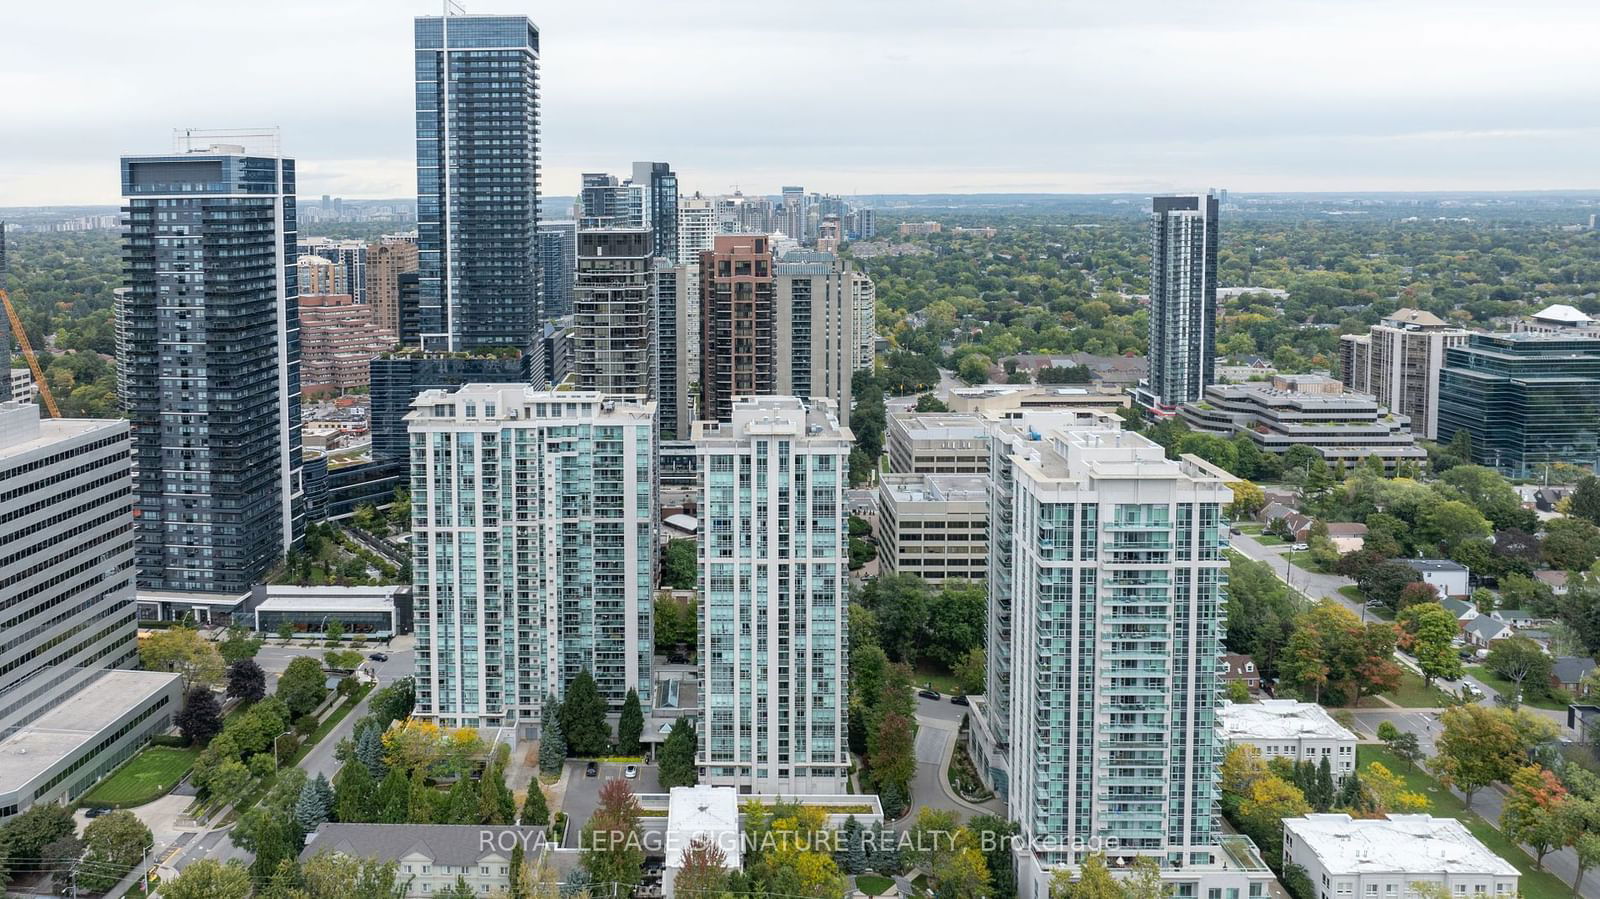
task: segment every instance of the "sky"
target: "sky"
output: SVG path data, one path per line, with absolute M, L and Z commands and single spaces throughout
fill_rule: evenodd
M 1259 0 L 808 0 L 802 3 L 695 0 L 465 0 L 468 13 L 528 14 L 540 29 L 544 193 L 570 196 L 582 171 L 625 172 L 636 158 L 671 161 L 685 191 L 774 193 L 785 183 L 830 193 L 1147 192 L 1225 187 L 1237 192 L 1576 189 L 1600 188 L 1600 3 L 1545 0 Z M 0 34 L 0 206 L 117 203 L 119 154 L 169 151 L 173 128 L 281 127 L 284 151 L 297 159 L 300 194 L 379 198 L 415 196 L 411 17 L 439 12 L 434 0 L 21 0 L 7 3 Z

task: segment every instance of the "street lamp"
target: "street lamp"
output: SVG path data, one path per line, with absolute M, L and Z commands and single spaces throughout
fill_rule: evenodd
M 275 769 L 279 766 L 278 745 L 278 741 L 283 736 L 290 735 L 294 732 L 292 728 L 276 736 L 273 740 L 273 748 Z

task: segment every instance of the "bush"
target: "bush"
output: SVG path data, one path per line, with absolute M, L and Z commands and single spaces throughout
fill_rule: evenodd
M 295 730 L 302 734 L 309 735 L 315 732 L 320 723 L 315 715 L 308 713 L 297 719 L 295 723 Z

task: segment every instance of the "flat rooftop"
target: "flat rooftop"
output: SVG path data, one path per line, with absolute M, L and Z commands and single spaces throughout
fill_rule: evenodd
M 694 423 L 692 433 L 694 442 L 730 440 L 740 442 L 756 437 L 772 436 L 853 442 L 854 438 L 849 428 L 840 424 L 833 402 L 823 399 L 804 400 L 787 396 L 763 396 L 735 397 L 732 406 L 732 417 L 730 422 L 698 421 Z
M 901 474 L 885 474 L 881 480 L 882 488 L 891 495 L 896 502 L 910 503 L 925 502 L 988 502 L 989 482 L 987 477 L 975 475 Z
M 268 611 L 294 612 L 301 611 L 332 612 L 393 612 L 395 608 L 395 594 L 399 588 L 393 586 L 384 588 L 364 588 L 365 592 L 354 595 L 343 595 L 316 588 L 300 588 L 305 592 L 288 595 L 279 595 L 274 588 L 268 598 L 255 607 L 255 612 Z
M 697 837 L 703 838 L 722 849 L 726 856 L 726 868 L 738 871 L 742 865 L 742 842 L 739 818 L 739 796 L 736 788 L 705 785 L 671 788 L 669 796 L 665 850 L 668 867 L 681 867 L 683 854 Z
M 1484 874 L 1517 878 L 1519 870 L 1489 850 L 1456 819 L 1420 814 L 1390 814 L 1387 819 L 1354 819 L 1346 814 L 1316 814 L 1283 820 L 1284 829 L 1316 855 L 1330 874 L 1386 873 L 1421 874 Z
M 27 786 L 57 763 L 92 741 L 131 709 L 151 701 L 181 677 L 175 673 L 117 670 L 107 670 L 40 717 L 0 738 L 0 794 L 10 793 Z
M 128 426 L 126 421 L 117 419 L 39 419 L 39 406 L 32 403 L 0 402 L 0 461 L 21 456 L 30 452 L 48 448 L 59 442 L 103 430 L 108 434 L 119 429 L 126 433 Z
M 1333 739 L 1355 741 L 1356 736 L 1333 719 L 1323 708 L 1316 704 L 1289 700 L 1268 700 L 1254 703 L 1224 703 L 1219 710 L 1218 725 L 1221 736 L 1227 740 L 1258 739 Z
M 931 413 L 904 412 L 891 414 L 891 419 L 902 427 L 912 439 L 944 440 L 957 439 L 982 439 L 988 436 L 989 430 L 983 417 L 970 413 Z

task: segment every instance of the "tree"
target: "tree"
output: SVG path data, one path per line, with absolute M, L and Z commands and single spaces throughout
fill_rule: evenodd
M 322 824 L 330 819 L 334 806 L 334 792 L 323 775 L 319 773 L 315 780 L 307 780 L 294 807 L 294 819 L 303 833 L 312 833 Z
M 582 757 L 605 755 L 609 747 L 611 735 L 606 719 L 606 702 L 599 694 L 596 683 L 588 670 L 584 668 L 568 686 L 565 698 L 561 705 L 561 729 L 567 743 L 569 754 Z
M 662 564 L 661 587 L 680 590 L 690 590 L 695 588 L 698 575 L 698 565 L 696 555 L 696 544 L 694 540 L 685 538 L 675 538 L 669 540 L 662 550 Z
M 1379 814 L 1420 812 L 1427 810 L 1430 804 L 1426 796 L 1418 792 L 1409 790 L 1404 780 L 1379 762 L 1371 762 L 1363 769 L 1360 780 L 1365 788 L 1365 794 L 1370 800 L 1370 810 Z
M 1452 643 L 1459 633 L 1455 615 L 1433 601 L 1406 607 L 1400 616 L 1402 626 L 1410 637 L 1411 650 L 1422 672 L 1425 684 L 1430 685 L 1437 678 L 1452 680 L 1460 677 L 1463 672 L 1461 660 Z
M 1236 554 L 1230 557 L 1229 578 L 1225 587 L 1227 628 L 1225 645 L 1229 651 L 1251 656 L 1265 679 L 1279 677 L 1279 659 L 1294 629 L 1294 622 L 1300 611 L 1298 600 L 1266 564 L 1252 561 Z
M 288 644 L 295 634 L 295 629 L 293 623 L 287 619 L 283 619 L 280 623 L 276 633 L 280 640 L 286 645 Z
M 692 723 L 686 718 L 680 717 L 674 723 L 659 753 L 659 778 L 662 789 L 669 790 L 675 786 L 694 786 L 697 782 L 698 776 L 695 758 L 697 747 L 697 737 Z
M 149 670 L 177 673 L 181 676 L 185 693 L 196 686 L 213 686 L 221 682 L 224 668 L 223 659 L 216 646 L 202 638 L 194 628 L 180 626 L 156 631 L 139 641 L 139 655 L 144 667 Z
M 933 872 L 946 862 L 958 849 L 951 837 L 957 833 L 960 822 L 955 811 L 923 807 L 918 812 L 908 834 L 913 861 L 925 871 Z
M 1400 606 L 1402 593 L 1409 584 L 1420 581 L 1421 577 L 1415 569 L 1402 561 L 1388 560 L 1381 562 L 1354 575 L 1360 590 L 1370 599 L 1375 600 L 1398 610 Z
M 953 669 L 969 651 L 983 646 L 986 626 L 986 601 L 984 585 L 972 581 L 952 580 L 945 583 L 930 605 L 927 628 L 927 654 L 947 668 Z
M 381 735 L 385 763 L 392 768 L 401 768 L 408 772 L 426 772 L 445 758 L 445 735 L 442 729 L 431 721 L 409 718 L 398 726 L 392 727 Z
M 176 717 L 175 722 L 184 738 L 192 745 L 203 747 L 222 730 L 221 707 L 210 687 L 198 686 L 189 690 L 185 697 L 184 707 Z
M 891 785 L 908 792 L 911 780 L 915 772 L 914 733 L 912 721 L 898 712 L 891 712 L 884 715 L 869 738 L 869 765 L 872 778 L 880 790 Z
M 1077 881 L 1073 881 L 1070 868 L 1060 867 L 1053 876 L 1049 892 L 1050 899 L 1124 899 L 1123 889 L 1108 869 L 1101 854 L 1097 853 L 1086 858 L 1079 868 Z
M 726 889 L 728 881 L 726 854 L 715 842 L 704 835 L 697 835 L 685 849 L 674 882 L 675 893 L 680 890 L 689 899 L 710 899 L 719 895 Z
M 306 655 L 292 659 L 279 679 L 275 695 L 287 705 L 292 717 L 296 718 L 312 712 L 322 703 L 327 693 L 322 665 L 317 659 Z
M 528 826 L 547 826 L 550 822 L 550 814 L 547 801 L 540 784 L 536 781 L 531 783 L 520 814 L 519 823 Z
M 932 393 L 925 393 L 918 396 L 914 411 L 921 413 L 946 413 L 950 411 L 948 406 Z
M 324 635 L 327 641 L 336 642 L 342 639 L 345 634 L 345 627 L 342 621 L 336 618 L 329 617 L 326 621 L 324 628 Z
M 376 821 L 380 813 L 377 793 L 379 784 L 374 779 L 369 768 L 358 759 L 353 758 L 342 767 L 335 779 L 334 797 L 331 814 L 333 819 L 346 823 L 367 823 Z
M 1233 499 L 1228 508 L 1229 517 L 1235 520 L 1248 518 L 1256 514 L 1266 503 L 1265 493 L 1260 487 L 1248 480 L 1239 480 L 1229 485 L 1233 495 Z
M 1600 479 L 1593 475 L 1585 475 L 1578 480 L 1570 497 L 1569 514 L 1586 520 L 1600 526 Z
M 996 899 L 1016 899 L 1015 873 L 1011 855 L 1012 839 L 1018 832 L 1018 825 L 993 814 L 979 814 L 970 819 L 965 827 L 977 838 L 977 845 L 984 847 L 990 876 L 991 895 Z
M 1437 604 L 1440 597 L 1436 587 L 1423 581 L 1414 581 L 1404 586 L 1393 606 L 1398 611 L 1403 611 L 1414 605 L 1421 604 Z
M 238 698 L 245 705 L 256 703 L 266 696 L 266 676 L 260 665 L 250 658 L 242 658 L 230 664 L 226 671 L 227 685 L 226 695 L 231 698 Z
M 638 802 L 625 780 L 615 779 L 607 782 L 600 790 L 598 806 L 580 834 L 581 864 L 592 882 L 602 884 L 618 884 L 621 895 L 629 893 L 642 880 L 643 851 L 637 838 L 641 815 Z
M 405 771 L 398 767 L 391 767 L 379 786 L 375 803 L 377 810 L 377 823 L 395 824 L 408 823 L 410 781 Z
M 540 734 L 539 765 L 541 773 L 548 775 L 555 775 L 559 773 L 567 753 L 567 747 L 561 727 L 561 704 L 552 692 L 546 698 L 542 712 L 542 721 Z
M 435 899 L 478 899 L 478 894 L 473 890 L 471 885 L 465 880 L 464 876 L 458 875 L 456 881 L 447 888 L 434 892 Z
M 936 883 L 934 894 L 935 899 L 986 899 L 989 895 L 990 873 L 986 858 L 978 848 L 972 845 L 962 845 L 932 870 L 931 874 Z M 1158 892 L 1152 899 L 1162 899 L 1163 894 Z M 1159 883 L 1159 871 L 1157 877 Z
M 154 845 L 151 831 L 130 811 L 118 810 L 91 820 L 84 829 L 83 841 L 86 852 L 78 868 L 77 887 L 88 892 L 106 892 L 119 882 L 124 875 L 143 860 L 146 852 Z
M 1446 786 L 1460 790 L 1465 796 L 1468 807 L 1477 790 L 1508 778 L 1522 762 L 1525 748 L 1511 722 L 1502 711 L 1476 705 L 1467 705 L 1447 709 L 1440 715 L 1441 733 L 1436 742 L 1437 754 L 1429 763 L 1430 768 Z
M 1484 662 L 1486 667 L 1500 677 L 1517 685 L 1516 695 L 1510 698 L 1514 701 L 1520 701 L 1525 693 L 1537 696 L 1547 693 L 1552 664 L 1551 658 L 1531 639 L 1519 635 L 1494 642 Z
M 989 371 L 993 363 L 989 357 L 980 353 L 970 353 L 962 358 L 957 368 L 957 374 L 962 380 L 971 385 L 987 383 L 989 379 Z
M 619 754 L 626 756 L 638 755 L 641 751 L 641 740 L 644 724 L 641 705 L 636 691 L 631 687 L 626 695 L 620 715 L 617 729 Z
M 237 860 L 231 860 L 225 865 L 212 859 L 201 859 L 188 866 L 175 879 L 161 886 L 161 895 L 166 899 L 248 899 L 252 889 L 250 870 Z
M 1583 571 L 1593 566 L 1600 555 L 1600 528 L 1586 519 L 1569 516 L 1546 522 L 1542 550 L 1545 560 L 1552 568 L 1569 571 Z
M 982 695 L 986 688 L 986 651 L 980 647 L 974 647 L 965 654 L 955 668 L 954 672 L 960 692 L 964 695 Z
M 1353 612 L 1325 598 L 1297 618 L 1298 626 L 1290 640 L 1280 667 L 1281 680 L 1320 701 L 1324 688 L 1347 704 L 1354 704 L 1360 697 L 1390 691 L 1398 686 L 1400 672 L 1392 657 L 1398 639 L 1394 625 L 1382 622 L 1362 623 Z
M 1414 770 L 1418 761 L 1424 757 L 1420 746 L 1419 739 L 1415 733 L 1401 731 L 1397 730 L 1391 738 L 1383 738 L 1389 750 L 1398 758 L 1407 763 L 1408 770 Z
M 921 578 L 908 574 L 882 575 L 870 581 L 861 592 L 861 602 L 876 617 L 878 642 L 892 661 L 914 663 L 927 628 L 932 593 Z
M 384 761 L 384 753 L 378 725 L 373 722 L 358 726 L 353 752 L 354 759 L 366 767 L 370 777 L 375 783 L 387 774 L 387 766 Z
M 1547 852 L 1565 842 L 1566 820 L 1559 807 L 1567 798 L 1567 791 L 1553 773 L 1536 765 L 1528 765 L 1514 771 L 1509 782 L 1510 789 L 1503 804 L 1499 827 L 1512 839 L 1533 849 L 1536 869 L 1542 870 L 1542 862 Z
M 676 652 L 680 646 L 692 647 L 697 643 L 698 631 L 698 620 L 697 605 L 693 597 L 682 599 L 667 591 L 661 591 L 653 603 L 654 615 L 655 645 L 657 652 L 668 654 Z
M 1269 773 L 1257 779 L 1240 799 L 1239 810 L 1241 828 L 1262 846 L 1282 846 L 1282 819 L 1309 814 L 1313 809 L 1299 789 L 1278 775 Z
M 296 872 L 304 893 L 293 889 L 281 899 L 395 899 L 405 893 L 397 862 L 353 858 L 330 851 L 322 851 L 306 861 Z M 295 871 L 292 863 L 280 868 L 280 873 Z M 269 894 L 265 899 L 280 899 Z M 275 874 L 274 883 L 281 878 Z
M 258 652 L 263 641 L 253 636 L 247 629 L 240 625 L 232 625 L 228 629 L 225 639 L 218 644 L 219 653 L 224 661 L 231 666 L 235 663 L 253 658 Z

